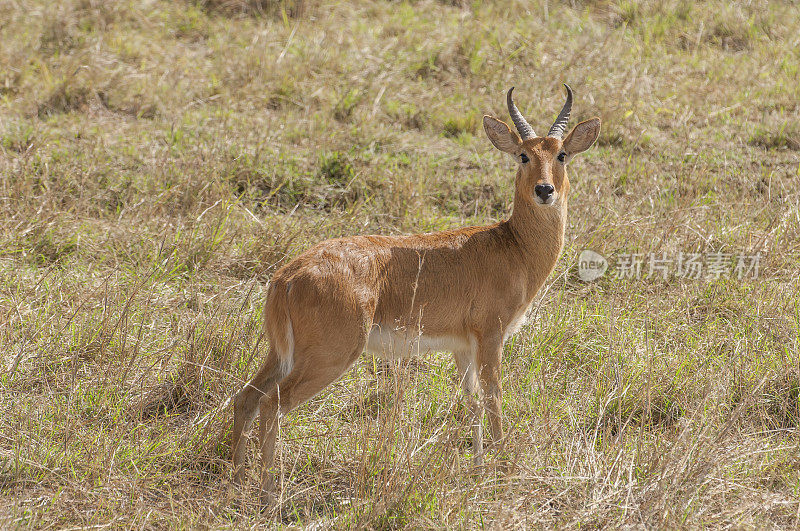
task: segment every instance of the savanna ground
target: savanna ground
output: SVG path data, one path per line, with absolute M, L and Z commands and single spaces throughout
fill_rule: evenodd
M 239 527 L 287 525 L 398 527 L 797 527 L 800 514 L 799 404 L 800 258 L 800 7 L 796 3 L 590 2 L 285 1 L 0 1 L 0 527 Z M 571 163 L 572 193 L 565 251 L 532 319 L 504 348 L 505 438 L 481 469 L 473 467 L 453 361 L 441 353 L 381 370 L 367 357 L 337 383 L 283 421 L 279 448 L 280 506 L 263 512 L 257 502 L 255 462 L 243 491 L 228 491 L 229 398 L 253 372 L 266 350 L 260 336 L 261 298 L 272 271 L 314 242 L 338 235 L 429 231 L 499 220 L 510 210 L 515 163 L 492 148 L 479 125 L 484 112 L 506 119 L 504 91 L 515 84 L 518 103 L 537 131 L 546 131 L 562 103 L 564 80 L 577 91 L 572 123 L 598 114 L 604 121 L 598 145 Z M 718 252 L 762 255 L 759 278 L 613 278 L 614 256 Z M 578 279 L 577 254 L 588 247 L 612 259 L 612 270 L 593 284 Z

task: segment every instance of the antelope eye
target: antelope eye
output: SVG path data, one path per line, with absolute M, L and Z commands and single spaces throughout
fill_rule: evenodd
M 565 163 L 566 153 L 562 151 L 557 156 L 557 160 L 562 163 Z
M 523 152 L 520 156 L 521 161 L 523 164 L 529 162 L 529 160 L 528 156 L 524 153 Z

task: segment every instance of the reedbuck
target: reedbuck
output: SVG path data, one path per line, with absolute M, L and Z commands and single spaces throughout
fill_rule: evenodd
M 287 413 L 339 378 L 366 350 L 383 357 L 399 357 L 412 352 L 451 351 L 454 355 L 471 419 L 475 463 L 483 462 L 482 422 L 483 410 L 477 398 L 480 383 L 493 441 L 502 437 L 500 372 L 503 343 L 521 326 L 531 302 L 555 266 L 563 246 L 569 188 L 566 167 L 572 156 L 589 148 L 600 134 L 600 118 L 593 118 L 580 123 L 563 139 L 572 104 L 572 90 L 567 86 L 567 101 L 546 136 L 538 137 L 512 101 L 512 88 L 507 95 L 507 105 L 517 133 L 501 120 L 485 115 L 482 122 L 492 145 L 513 157 L 517 164 L 513 212 L 507 220 L 487 226 L 462 228 L 443 232 L 403 236 L 359 236 L 327 240 L 311 248 L 276 272 L 268 289 L 264 311 L 264 328 L 270 339 L 270 350 L 262 367 L 235 397 L 232 448 L 235 482 L 242 482 L 247 431 L 260 404 L 260 444 L 262 456 L 262 492 L 268 501 L 273 485 L 270 470 L 274 459 L 278 413 Z

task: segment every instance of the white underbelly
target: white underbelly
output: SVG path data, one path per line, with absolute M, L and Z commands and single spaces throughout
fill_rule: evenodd
M 527 323 L 532 315 L 533 304 L 530 305 L 521 309 L 514 317 L 509 325 L 504 332 L 503 339 L 504 343 L 522 327 Z
M 472 349 L 468 339 L 456 336 L 440 335 L 432 336 L 409 330 L 392 328 L 376 325 L 371 329 L 367 340 L 366 351 L 384 359 L 397 359 L 411 357 L 429 352 L 448 352 L 463 351 Z

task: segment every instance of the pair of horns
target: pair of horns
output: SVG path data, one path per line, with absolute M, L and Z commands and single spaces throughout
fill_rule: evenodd
M 512 95 L 514 87 L 511 87 L 507 94 L 507 106 L 513 122 L 522 139 L 524 140 L 536 136 L 531 126 L 522 115 L 514 103 Z M 559 114 L 549 131 L 547 137 L 562 138 L 564 134 L 571 110 L 573 99 L 573 94 L 571 88 L 564 83 L 567 93 L 566 101 Z

